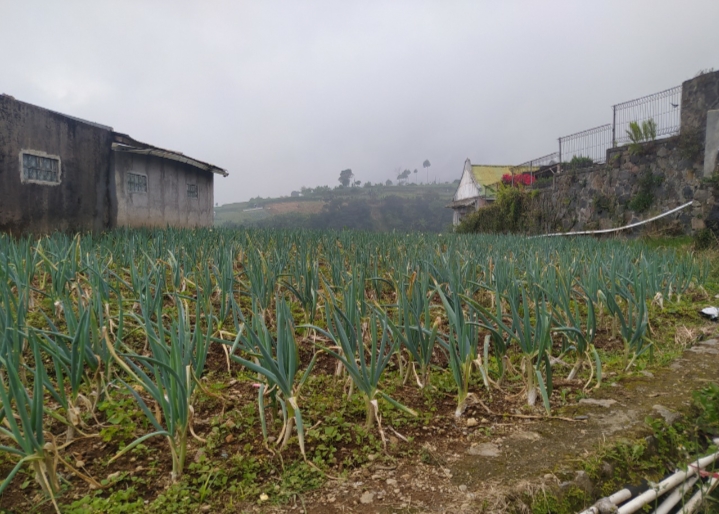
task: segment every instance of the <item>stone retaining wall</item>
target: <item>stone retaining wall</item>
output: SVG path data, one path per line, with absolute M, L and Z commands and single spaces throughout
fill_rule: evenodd
M 680 135 L 669 139 L 643 144 L 640 150 L 632 154 L 627 147 L 616 148 L 608 151 L 606 165 L 580 170 L 567 169 L 555 177 L 552 189 L 542 190 L 541 195 L 551 195 L 551 207 L 560 212 L 560 230 L 571 231 L 613 228 L 650 218 L 688 202 L 693 202 L 692 206 L 652 225 L 650 229 L 660 227 L 673 234 L 690 234 L 708 226 L 719 234 L 719 186 L 716 177 L 703 178 L 703 152 L 685 144 Z
M 562 173 L 554 177 L 552 188 L 540 191 L 541 211 L 547 213 L 546 218 L 553 219 L 559 230 L 570 231 L 615 228 L 650 218 L 691 201 L 692 206 L 648 226 L 648 230 L 661 229 L 674 234 L 690 234 L 708 227 L 719 236 L 719 172 L 705 169 L 705 142 L 719 136 L 713 133 L 707 138 L 707 112 L 719 108 L 719 71 L 710 71 L 682 83 L 681 124 L 679 135 L 658 141 L 645 143 L 631 153 L 628 147 L 612 148 L 607 151 L 606 164 L 574 171 L 565 164 Z

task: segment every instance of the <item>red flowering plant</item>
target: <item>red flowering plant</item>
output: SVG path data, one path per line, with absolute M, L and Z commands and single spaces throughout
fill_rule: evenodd
M 520 185 L 524 186 L 528 186 L 534 183 L 536 179 L 531 173 L 524 173 L 513 176 L 510 174 L 504 174 L 502 177 L 502 184 L 516 187 Z

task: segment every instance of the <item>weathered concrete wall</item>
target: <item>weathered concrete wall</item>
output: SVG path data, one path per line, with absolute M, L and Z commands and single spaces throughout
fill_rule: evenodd
M 214 218 L 213 174 L 183 163 L 152 156 L 113 151 L 112 166 L 115 178 L 115 186 L 117 197 L 117 226 L 151 226 L 164 227 L 168 225 L 182 227 L 212 226 Z M 128 176 L 130 172 L 147 176 L 147 193 L 135 193 L 128 191 Z M 198 198 L 190 198 L 187 194 L 187 184 L 196 184 L 198 188 Z
M 692 206 L 664 221 L 661 226 L 674 233 L 691 233 L 710 224 L 714 230 L 719 230 L 719 192 L 717 185 L 703 178 L 703 154 L 691 159 L 686 156 L 681 146 L 679 137 L 644 144 L 641 151 L 633 156 L 626 147 L 609 150 L 606 165 L 573 172 L 569 170 L 554 178 L 554 187 L 539 194 L 552 196 L 551 209 L 561 212 L 561 230 L 569 231 L 613 228 L 646 219 L 688 202 L 693 202 Z M 636 197 L 644 194 L 646 199 L 652 198 L 649 207 L 638 213 Z
M 111 131 L 58 114 L 42 108 L 18 101 L 7 95 L 0 95 L 0 230 L 17 234 L 30 232 L 38 234 L 58 230 L 98 231 L 111 227 L 115 205 L 111 190 L 110 163 Z M 59 157 L 61 162 L 61 176 L 59 184 L 53 185 L 23 182 L 20 155 L 21 150 L 31 150 Z
M 683 134 L 690 134 L 698 132 L 704 134 L 707 118 L 707 111 L 717 109 L 719 109 L 719 71 L 706 73 L 687 81 L 682 84 L 681 124 L 680 132 Z M 700 141 L 703 143 L 703 136 Z
M 708 178 L 717 172 L 717 165 L 719 165 L 719 110 L 707 111 L 707 119 L 704 150 L 704 177 Z
M 481 193 L 474 181 L 471 174 L 472 174 L 471 162 L 468 158 L 465 162 L 463 173 L 453 199 L 455 201 L 463 200 L 479 196 Z

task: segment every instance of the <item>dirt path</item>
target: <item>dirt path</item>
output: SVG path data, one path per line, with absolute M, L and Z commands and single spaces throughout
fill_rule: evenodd
M 591 397 L 562 408 L 560 415 L 579 419 L 575 422 L 508 418 L 505 423 L 487 421 L 483 407 L 474 405 L 453 433 L 437 433 L 436 444 L 426 443 L 415 459 L 403 459 L 396 468 L 375 464 L 356 470 L 348 480 L 329 481 L 325 487 L 306 496 L 300 504 L 283 506 L 282 511 L 325 513 L 413 513 L 502 512 L 507 494 L 521 490 L 535 492 L 546 486 L 558 484 L 568 476 L 574 477 L 582 459 L 601 445 L 622 438 L 637 437 L 648 433 L 644 421 L 647 416 L 662 417 L 671 421 L 690 405 L 692 391 L 705 386 L 708 381 L 719 381 L 719 329 L 711 338 L 696 344 L 668 367 L 614 380 L 610 377 L 605 382 L 611 385 L 594 392 Z M 468 418 L 475 418 L 476 426 L 466 427 Z

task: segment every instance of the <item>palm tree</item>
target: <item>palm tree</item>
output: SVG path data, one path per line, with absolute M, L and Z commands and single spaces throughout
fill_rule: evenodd
M 417 177 L 418 169 L 414 169 L 413 173 L 415 174 L 415 182 L 417 185 Z
M 428 182 L 428 169 L 431 165 L 430 161 L 428 159 L 423 162 L 423 168 L 427 169 L 427 184 Z

